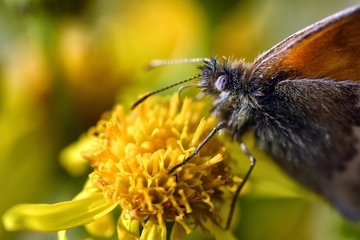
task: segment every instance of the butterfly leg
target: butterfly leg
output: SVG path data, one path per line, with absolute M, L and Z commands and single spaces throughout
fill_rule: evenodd
M 223 129 L 227 126 L 227 122 L 221 122 L 216 126 L 215 126 L 205 139 L 198 145 L 195 149 L 185 160 L 171 168 L 169 172 L 169 174 L 173 173 L 174 171 L 180 167 L 184 166 L 187 162 L 191 160 L 191 158 L 195 156 L 208 141 L 218 132 L 222 129 Z
M 240 146 L 242 150 L 248 157 L 250 161 L 250 166 L 241 183 L 237 188 L 234 194 L 234 196 L 231 203 L 229 216 L 226 225 L 226 229 L 229 229 L 230 227 L 232 218 L 234 213 L 235 207 L 237 201 L 237 197 L 238 197 L 243 187 L 247 181 L 255 165 L 256 161 L 256 160 L 254 157 L 247 148 L 245 144 L 241 141 L 243 140 L 239 140 L 240 142 Z

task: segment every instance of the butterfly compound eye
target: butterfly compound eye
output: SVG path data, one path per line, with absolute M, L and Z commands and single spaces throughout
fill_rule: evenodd
M 222 75 L 218 77 L 215 83 L 216 90 L 217 88 L 220 91 L 226 90 L 225 89 L 228 83 L 228 77 L 226 75 Z

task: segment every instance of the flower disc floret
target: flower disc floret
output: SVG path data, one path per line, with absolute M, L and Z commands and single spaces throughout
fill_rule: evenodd
M 222 200 L 221 186 L 232 186 L 234 178 L 224 160 L 226 154 L 225 149 L 217 138 L 213 138 L 186 164 L 169 173 L 172 168 L 189 156 L 213 128 L 216 122 L 214 118 L 201 118 L 204 113 L 204 102 L 194 102 L 189 98 L 185 98 L 182 104 L 177 94 L 171 97 L 161 101 L 150 98 L 138 106 L 134 111 L 127 115 L 122 106 L 117 106 L 112 112 L 107 114 L 96 126 L 90 130 L 94 145 L 92 149 L 83 153 L 84 157 L 91 162 L 94 171 L 90 176 L 93 185 L 99 188 L 107 199 L 118 203 L 123 210 L 122 217 L 129 220 L 145 221 L 150 218 L 155 218 L 157 223 L 164 228 L 166 220 L 179 222 L 189 233 L 189 229 L 186 218 L 199 208 L 213 218 L 218 218 L 218 211 L 216 202 Z M 195 223 L 199 223 L 200 219 L 194 219 Z

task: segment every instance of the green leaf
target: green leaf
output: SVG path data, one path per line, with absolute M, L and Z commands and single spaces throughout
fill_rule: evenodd
M 233 235 L 232 231 L 223 229 L 212 221 L 208 219 L 206 221 L 202 221 L 202 224 L 208 229 L 211 234 L 211 235 L 215 236 L 215 239 L 218 240 L 224 240 L 222 239 L 231 240 L 237 240 L 237 238 Z

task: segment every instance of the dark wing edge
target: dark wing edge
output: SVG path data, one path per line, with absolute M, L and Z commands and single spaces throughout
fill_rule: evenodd
M 280 72 L 289 79 L 310 78 L 317 79 L 326 78 L 340 81 L 347 80 L 360 81 L 360 5 L 356 5 L 339 12 L 311 25 L 300 31 L 290 36 L 269 50 L 258 57 L 254 62 L 251 75 L 255 77 L 261 76 L 262 80 L 266 81 Z

